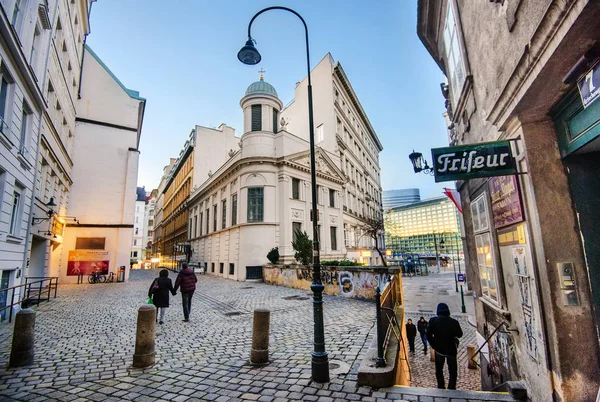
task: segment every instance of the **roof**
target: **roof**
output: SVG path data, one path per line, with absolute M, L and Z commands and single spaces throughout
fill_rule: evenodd
M 105 70 L 131 98 L 137 99 L 145 102 L 147 98 L 140 97 L 139 91 L 129 89 L 123 85 L 123 84 L 114 74 L 91 48 L 86 43 L 85 48 L 89 52 Z
M 262 94 L 263 95 L 272 95 L 270 96 L 278 97 L 277 93 L 274 87 L 270 84 L 263 80 L 263 77 L 261 76 L 260 80 L 253 83 L 249 85 L 244 96 L 257 94 L 258 95 Z
M 409 209 L 422 207 L 441 203 L 445 201 L 451 201 L 445 195 L 440 197 L 436 197 L 427 199 L 401 206 L 392 208 L 387 212 L 393 212 L 405 210 Z

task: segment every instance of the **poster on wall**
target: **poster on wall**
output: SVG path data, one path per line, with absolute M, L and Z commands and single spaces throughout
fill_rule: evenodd
M 521 202 L 516 177 L 513 175 L 509 176 L 502 176 L 494 177 L 489 180 L 489 187 L 491 199 L 492 212 L 494 224 L 496 229 L 511 225 L 520 222 L 524 220 Z
M 102 274 L 108 274 L 110 260 L 109 251 L 103 250 L 70 250 L 68 255 L 67 276 L 88 275 L 94 272 L 98 272 Z

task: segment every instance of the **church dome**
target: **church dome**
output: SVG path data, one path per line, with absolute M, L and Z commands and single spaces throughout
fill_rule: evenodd
M 245 93 L 245 96 L 252 95 L 270 95 L 276 97 L 278 97 L 277 93 L 274 87 L 270 84 L 263 80 L 262 76 L 261 79 L 249 85 Z

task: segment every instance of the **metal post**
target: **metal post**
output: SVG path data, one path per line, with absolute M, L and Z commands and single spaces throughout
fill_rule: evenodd
M 455 285 L 456 292 L 460 291 L 458 289 L 457 277 L 456 268 L 456 263 L 457 262 L 453 261 L 453 269 L 454 273 Z M 451 255 L 452 253 L 452 243 L 450 244 L 451 250 Z
M 50 297 L 52 286 L 52 279 L 49 280 L 48 292 L 47 301 L 50 301 Z
M 59 281 L 59 280 L 58 276 L 56 279 L 54 291 L 54 298 L 56 298 L 57 294 L 57 289 Z
M 13 311 L 14 302 L 14 298 L 15 288 L 13 288 L 11 294 L 11 301 L 10 310 L 9 323 L 13 322 L 12 321 Z
M 376 304 L 377 336 L 377 352 L 376 367 L 384 367 L 386 364 L 384 357 L 384 338 L 382 325 L 381 308 L 381 297 L 380 288 L 376 286 L 375 293 Z
M 276 9 L 290 12 L 297 16 L 302 22 L 305 29 L 306 57 L 307 67 L 307 79 L 309 130 L 310 158 L 312 204 L 313 248 L 313 271 L 311 289 L 313 294 L 314 331 L 313 348 L 311 363 L 313 381 L 320 383 L 329 382 L 329 368 L 328 355 L 325 349 L 323 314 L 323 304 L 322 295 L 324 288 L 321 278 L 318 230 L 317 189 L 316 173 L 314 127 L 313 106 L 308 30 L 306 23 L 300 14 L 290 8 L 279 6 L 273 6 L 261 10 L 252 17 L 248 26 L 248 39 L 252 40 L 251 31 L 251 27 L 254 20 L 261 14 L 267 11 Z
M 436 257 L 437 266 L 438 270 L 438 274 L 439 274 L 441 269 L 440 264 L 440 260 L 438 251 L 438 247 L 436 233 L 433 233 L 434 237 L 434 242 Z
M 466 313 L 466 308 L 464 300 L 464 294 L 463 287 L 465 286 L 461 286 L 460 288 L 461 300 L 461 309 L 462 313 Z M 461 273 L 461 269 L 459 255 L 459 251 L 457 246 L 457 257 L 458 261 L 459 273 Z
M 38 296 L 37 305 L 39 306 L 41 298 L 42 289 L 44 280 L 41 280 L 40 283 L 39 287 Z

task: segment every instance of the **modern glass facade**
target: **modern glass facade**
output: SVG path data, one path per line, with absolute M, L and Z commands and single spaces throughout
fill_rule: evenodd
M 409 189 L 389 190 L 383 191 L 383 207 L 384 211 L 401 206 L 421 201 L 420 200 L 420 190 L 416 188 Z
M 397 207 L 385 212 L 384 218 L 386 237 L 386 248 L 394 254 L 403 254 L 408 253 L 435 257 L 437 244 L 439 254 L 455 259 L 458 253 L 461 259 L 463 253 L 460 232 L 460 222 L 459 213 L 454 204 L 446 196 L 425 200 L 405 206 Z M 442 239 L 444 240 L 443 246 L 439 246 Z

